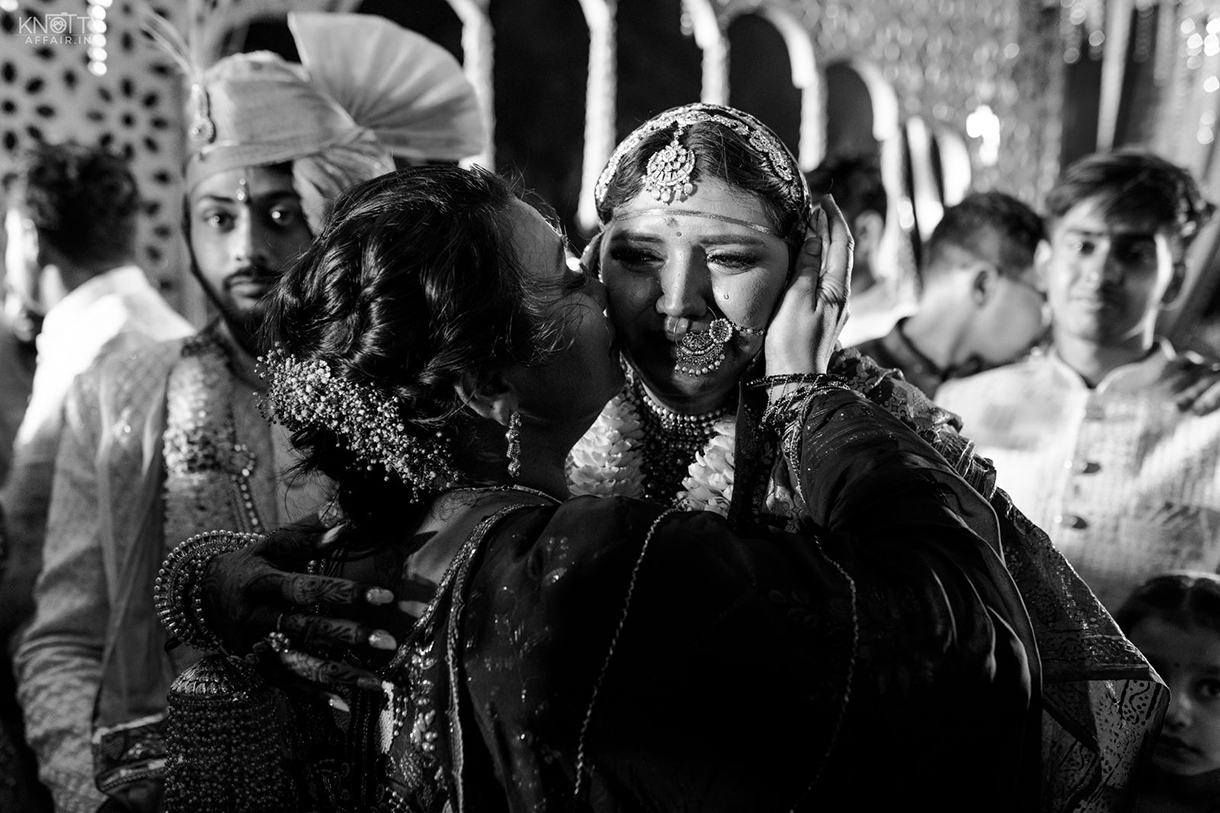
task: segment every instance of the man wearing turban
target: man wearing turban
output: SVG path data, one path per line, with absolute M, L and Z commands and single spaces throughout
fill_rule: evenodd
M 395 161 L 457 161 L 480 152 L 485 137 L 474 93 L 452 56 L 423 37 L 369 15 L 291 14 L 288 19 L 302 62 L 294 65 L 270 53 L 235 54 L 202 69 L 183 38 L 157 20 L 150 32 L 173 52 L 191 81 L 187 114 L 186 225 L 192 269 L 219 316 L 200 332 L 185 339 L 109 353 L 74 384 L 65 409 L 65 432 L 56 465 L 43 564 L 35 589 L 35 615 L 17 650 L 16 667 L 29 738 L 58 811 L 97 811 L 108 800 L 123 810 L 155 811 L 161 799 L 166 691 L 174 677 L 199 657 L 186 646 L 165 652 L 166 637 L 151 605 L 156 571 L 168 550 L 200 527 L 271 528 L 321 507 L 326 488 L 310 478 L 278 477 L 294 464 L 286 435 L 264 422 L 256 406 L 263 385 L 255 369 L 259 301 L 289 264 L 319 232 L 334 198 L 344 187 L 394 169 Z

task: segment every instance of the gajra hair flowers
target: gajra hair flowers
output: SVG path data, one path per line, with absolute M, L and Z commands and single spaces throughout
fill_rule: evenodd
M 353 455 L 371 470 L 377 465 L 396 475 L 411 488 L 416 500 L 447 487 L 458 479 L 448 440 L 444 432 L 421 433 L 412 430 L 404 420 L 401 400 L 376 388 L 336 376 L 328 363 L 321 359 L 299 359 L 278 346 L 259 359 L 269 386 L 261 407 L 267 420 L 278 422 L 293 432 L 310 428 L 324 428 L 333 432 Z

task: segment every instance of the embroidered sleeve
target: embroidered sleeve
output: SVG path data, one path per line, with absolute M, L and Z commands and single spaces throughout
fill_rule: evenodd
M 887 411 L 845 388 L 829 387 L 792 400 L 778 424 L 782 448 L 794 486 L 799 487 L 809 506 L 810 518 L 821 528 L 859 534 L 884 532 L 910 522 L 964 524 L 998 550 L 997 518 L 988 501 L 964 481 L 944 457 Z

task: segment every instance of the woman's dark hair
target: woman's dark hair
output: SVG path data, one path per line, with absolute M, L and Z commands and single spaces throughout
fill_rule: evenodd
M 1149 579 L 1136 588 L 1116 612 L 1114 618 L 1124 632 L 1129 634 L 1138 623 L 1148 618 L 1158 618 L 1179 627 L 1200 626 L 1220 632 L 1220 575 L 1202 571 L 1181 571 L 1162 574 Z
M 356 185 L 340 196 L 322 233 L 280 281 L 266 305 L 262 339 L 265 349 L 277 345 L 300 361 L 323 360 L 337 378 L 380 391 L 397 399 L 403 430 L 416 437 L 460 438 L 465 411 L 453 385 L 466 373 L 480 378 L 502 363 L 539 363 L 556 349 L 563 333 L 555 318 L 547 318 L 548 298 L 525 273 L 511 247 L 512 225 L 507 212 L 517 197 L 506 181 L 486 171 L 444 166 L 426 166 L 400 170 Z M 303 468 L 321 471 L 339 484 L 339 504 L 354 522 L 371 522 L 377 508 L 403 505 L 404 485 L 384 468 L 356 458 L 331 428 L 310 425 L 293 433 L 293 443 L 303 455 Z
M 713 178 L 758 196 L 779 235 L 799 243 L 803 236 L 808 214 L 800 176 L 787 182 L 778 175 L 745 136 L 724 125 L 709 120 L 682 124 L 678 142 L 695 155 L 695 167 L 691 179 L 697 186 L 699 179 Z M 599 203 L 598 216 L 604 224 L 611 219 L 616 209 L 634 199 L 642 190 L 649 159 L 673 140 L 675 124 L 649 134 L 623 156 Z M 800 173 L 794 162 L 792 171 Z

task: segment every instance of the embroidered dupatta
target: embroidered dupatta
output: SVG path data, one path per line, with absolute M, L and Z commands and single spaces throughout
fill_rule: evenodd
M 405 633 L 381 705 L 357 692 L 348 729 L 363 739 L 347 771 L 327 765 L 329 776 L 354 776 L 367 796 L 341 790 L 327 801 L 339 810 L 520 811 L 541 809 L 706 811 L 814 809 L 849 802 L 886 809 L 902 800 L 940 800 L 946 810 L 1032 811 L 1039 768 L 1037 653 L 1020 597 L 994 546 L 969 530 L 963 516 L 991 517 L 990 509 L 931 449 L 859 397 L 839 390 L 819 400 L 807 422 L 834 430 L 807 433 L 802 475 L 817 524 L 794 534 L 759 525 L 737 533 L 714 512 L 674 512 L 640 500 L 584 498 L 500 515 L 468 537 L 420 621 Z M 484 502 L 417 549 L 427 559 L 427 544 L 453 551 L 452 528 L 494 514 L 496 504 Z M 877 782 L 878 760 L 890 752 L 901 756 L 885 782 Z M 875 508 L 902 487 L 907 499 L 887 512 Z
M 895 371 L 883 369 L 867 357 L 850 348 L 835 354 L 831 370 L 926 439 L 973 489 L 988 499 L 998 519 L 999 536 L 995 541 L 1022 596 L 1037 639 L 1041 665 L 1043 716 L 1043 783 L 1040 809 L 1049 813 L 1073 811 L 1123 811 L 1133 804 L 1133 782 L 1149 756 L 1168 704 L 1168 690 L 1137 648 L 1121 633 L 1113 619 L 1040 528 L 1029 521 L 1003 490 L 996 487 L 994 466 L 976 454 L 972 443 L 959 433 L 959 419 L 934 405 Z M 751 456 L 739 448 L 737 460 Z

